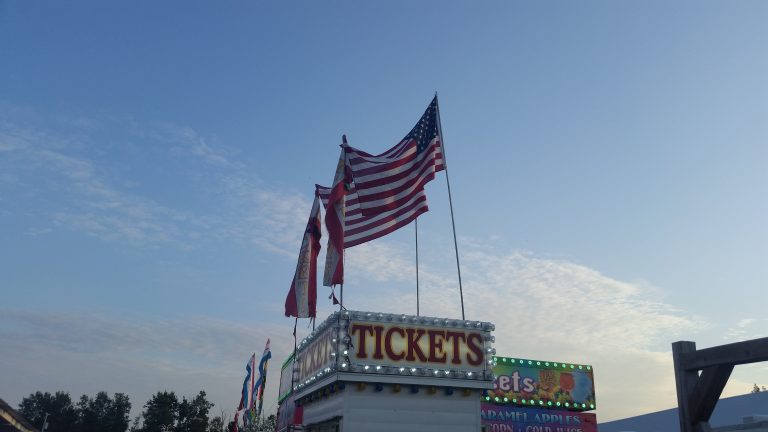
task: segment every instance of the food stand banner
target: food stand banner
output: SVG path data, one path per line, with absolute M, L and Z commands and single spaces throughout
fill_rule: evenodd
M 595 391 L 592 367 L 588 365 L 501 357 L 494 357 L 494 389 L 487 392 L 483 401 L 499 404 L 506 404 L 544 408 L 584 411 L 595 409 Z
M 484 431 L 491 432 L 598 432 L 596 415 L 592 413 L 508 406 L 503 406 L 486 403 L 481 403 L 481 421 Z

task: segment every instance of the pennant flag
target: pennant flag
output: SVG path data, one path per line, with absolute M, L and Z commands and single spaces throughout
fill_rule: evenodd
M 253 406 L 253 389 L 255 378 L 255 352 L 250 359 L 246 366 L 246 377 L 243 384 L 243 387 L 239 410 L 250 410 Z
M 334 178 L 333 184 L 328 194 L 325 218 L 325 223 L 329 236 L 326 252 L 326 259 L 324 273 L 323 286 L 330 286 L 343 283 L 343 266 L 344 230 L 345 198 L 349 188 L 350 178 L 346 162 L 346 136 L 344 136 L 341 153 Z
M 335 305 L 341 304 L 337 298 L 332 288 L 331 293 L 328 298 L 332 300 L 332 304 Z
M 445 168 L 440 132 L 438 100 L 436 95 L 414 128 L 396 145 L 382 154 L 375 156 L 351 147 L 347 147 L 347 161 L 362 215 L 372 217 L 395 211 L 387 216 L 385 224 L 393 231 L 414 219 L 421 212 L 426 211 L 426 197 L 423 189 L 425 184 L 434 178 L 436 173 Z
M 319 196 L 316 188 L 315 198 L 303 237 L 297 265 L 291 287 L 285 302 L 285 316 L 293 316 L 299 318 L 316 317 L 317 287 L 317 258 L 320 248 L 321 229 L 319 213 Z
M 266 343 L 264 351 L 258 367 L 259 377 L 253 389 L 254 399 L 258 400 L 258 407 L 256 411 L 256 417 L 260 417 L 263 403 L 264 390 L 266 383 L 268 362 L 271 357 L 270 344 L 269 338 Z

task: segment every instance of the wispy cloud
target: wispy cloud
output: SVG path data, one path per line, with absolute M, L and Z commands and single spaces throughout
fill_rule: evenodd
M 722 338 L 729 341 L 740 341 L 758 338 L 765 337 L 765 327 L 758 325 L 767 321 L 768 319 L 762 318 L 744 318 L 739 320 L 728 328 Z
M 141 247 L 173 245 L 188 249 L 201 240 L 225 239 L 252 243 L 266 250 L 288 256 L 294 255 L 302 224 L 310 205 L 309 198 L 295 193 L 272 190 L 239 162 L 231 158 L 233 152 L 215 144 L 216 139 L 204 137 L 192 128 L 165 123 L 142 125 L 130 119 L 109 119 L 110 127 L 123 129 L 126 142 L 115 146 L 129 148 L 136 143 L 157 159 L 156 164 L 170 163 L 174 158 L 189 158 L 188 165 L 205 174 L 204 181 L 189 181 L 187 188 L 198 188 L 199 201 L 186 204 L 168 197 L 150 196 L 153 184 L 145 188 L 131 187 L 135 179 L 125 176 L 123 166 L 110 159 L 98 159 L 102 142 L 97 121 L 78 119 L 68 122 L 69 127 L 57 128 L 38 118 L 32 124 L 0 118 L 0 152 L 4 153 L 6 162 L 0 188 L 4 184 L 17 193 L 25 192 L 40 197 L 51 196 L 55 199 L 45 199 L 45 214 L 51 225 L 28 227 L 37 232 L 59 228 L 71 229 L 111 242 L 122 242 Z M 120 162 L 138 164 L 134 169 L 140 169 L 141 159 Z M 7 206 L 19 205 L 8 201 Z

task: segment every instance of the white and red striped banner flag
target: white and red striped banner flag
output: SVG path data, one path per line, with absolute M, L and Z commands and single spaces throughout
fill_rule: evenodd
M 345 203 L 350 184 L 349 170 L 346 161 L 346 136 L 344 136 L 340 157 L 337 166 L 332 187 L 328 191 L 326 202 L 325 224 L 329 237 L 326 252 L 326 259 L 324 273 L 323 286 L 330 286 L 343 284 L 343 251 L 345 247 Z M 323 187 L 317 186 L 318 190 Z
M 318 192 L 316 189 L 315 198 L 303 237 L 297 265 L 291 286 L 285 302 L 285 316 L 293 316 L 299 318 L 316 317 L 317 287 L 317 257 L 320 249 L 321 227 L 319 212 L 319 199 Z

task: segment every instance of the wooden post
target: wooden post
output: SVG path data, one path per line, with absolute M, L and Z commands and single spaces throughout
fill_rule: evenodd
M 696 346 L 695 342 L 687 341 L 680 341 L 672 344 L 674 369 L 676 384 L 678 404 L 678 413 L 680 425 L 680 432 L 694 432 L 692 425 L 690 423 L 690 416 L 689 401 L 693 391 L 698 375 L 696 371 L 685 370 L 681 364 L 681 354 L 686 353 L 691 353 L 696 351 Z

